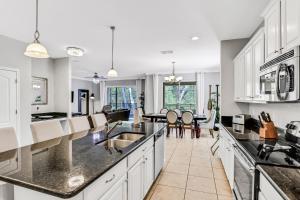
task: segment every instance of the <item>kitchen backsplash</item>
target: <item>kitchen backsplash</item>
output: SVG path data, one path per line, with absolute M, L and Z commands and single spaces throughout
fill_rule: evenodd
M 300 121 L 300 103 L 273 103 L 271 104 L 250 104 L 249 109 L 249 114 L 256 119 L 258 119 L 258 114 L 262 111 L 268 112 L 271 116 L 272 119 L 278 127 L 283 128 L 285 128 L 285 126 L 288 122 L 293 121 Z

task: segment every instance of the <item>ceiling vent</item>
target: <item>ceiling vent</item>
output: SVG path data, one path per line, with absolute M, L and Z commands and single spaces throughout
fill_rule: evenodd
M 168 54 L 173 54 L 173 51 L 171 50 L 164 50 L 166 51 L 161 51 L 161 54 L 165 54 L 163 55 Z

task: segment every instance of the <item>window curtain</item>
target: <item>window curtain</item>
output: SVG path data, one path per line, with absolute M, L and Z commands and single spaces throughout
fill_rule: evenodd
M 153 77 L 153 101 L 154 113 L 158 113 L 160 108 L 159 109 L 159 90 L 158 92 L 159 84 L 159 78 L 158 74 L 154 74 Z M 163 98 L 162 95 L 160 98 Z
M 99 85 L 100 85 L 100 107 L 102 111 L 103 106 L 107 104 L 107 96 L 106 85 L 105 81 L 100 81 Z
M 137 107 L 138 107 L 142 106 L 140 104 L 139 96 L 140 97 L 142 90 L 142 80 L 141 79 L 137 79 L 136 82 L 136 91 L 137 101 L 136 99 L 137 103 Z
M 202 72 L 198 72 L 200 73 L 196 73 L 197 90 L 197 113 L 200 114 L 204 113 L 204 112 L 205 104 L 204 106 L 205 98 L 205 92 L 204 77 L 204 73 Z

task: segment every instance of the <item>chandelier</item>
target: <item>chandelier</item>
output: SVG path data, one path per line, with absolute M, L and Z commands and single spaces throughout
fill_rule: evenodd
M 175 62 L 172 62 L 173 66 L 172 74 L 171 75 L 164 78 L 165 81 L 168 82 L 173 82 L 173 83 L 182 81 L 183 79 L 183 77 L 181 76 L 177 76 L 176 78 L 175 71 Z

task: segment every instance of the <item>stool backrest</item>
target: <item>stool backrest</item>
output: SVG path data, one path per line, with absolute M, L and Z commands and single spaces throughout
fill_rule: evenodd
M 94 128 L 98 128 L 105 127 L 105 125 L 107 122 L 106 116 L 102 113 L 97 114 L 91 115 L 91 117 L 93 124 Z
M 69 121 L 71 133 L 78 133 L 84 131 L 88 131 L 90 129 L 90 125 L 87 117 L 85 116 L 80 116 L 82 117 L 78 117 L 70 118 Z
M 0 138 L 1 136 L 0 145 L 0 152 L 2 152 L 18 148 L 18 141 L 16 136 L 15 129 L 12 127 L 7 127 L 3 128 L 0 128 Z
M 50 121 L 46 121 L 36 122 L 31 124 L 32 135 L 34 143 L 42 142 L 48 140 L 49 140 L 60 137 L 64 135 L 64 133 L 63 129 L 59 120 L 48 120 Z

